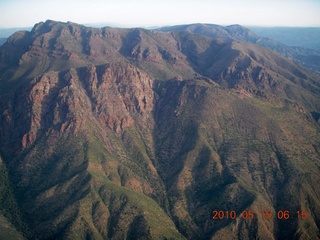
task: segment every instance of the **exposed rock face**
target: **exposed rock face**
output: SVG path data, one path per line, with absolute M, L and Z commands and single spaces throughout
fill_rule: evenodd
M 320 219 L 319 168 L 320 137 L 318 116 L 320 111 L 320 78 L 276 53 L 246 42 L 223 41 L 185 32 L 166 33 L 139 29 L 86 28 L 77 24 L 48 21 L 36 25 L 32 31 L 16 33 L 0 49 L 0 172 L 0 222 L 4 222 L 17 237 L 48 239 L 208 239 L 228 238 L 232 239 L 263 238 L 270 239 L 319 238 Z M 213 220 L 213 210 L 235 211 L 238 217 Z M 291 219 L 279 219 L 278 210 L 289 210 Z M 234 25 L 234 33 L 241 37 L 249 33 Z M 251 210 L 255 219 L 245 219 L 240 213 Z M 261 212 L 269 210 L 273 219 L 265 219 Z M 302 219 L 302 210 L 309 216 Z

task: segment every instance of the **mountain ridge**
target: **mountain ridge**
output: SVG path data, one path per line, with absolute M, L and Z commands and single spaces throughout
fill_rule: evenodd
M 272 38 L 261 37 L 248 28 L 238 25 L 221 26 L 213 24 L 190 24 L 188 25 L 180 25 L 176 26 L 159 28 L 158 30 L 167 32 L 179 30 L 191 32 L 207 36 L 214 38 L 221 38 L 225 40 L 232 40 L 250 42 L 267 48 L 276 51 L 285 56 L 292 59 L 301 64 L 310 70 L 314 71 L 319 73 L 319 59 L 320 53 L 318 49 L 311 49 L 303 47 L 289 46 L 272 39 Z

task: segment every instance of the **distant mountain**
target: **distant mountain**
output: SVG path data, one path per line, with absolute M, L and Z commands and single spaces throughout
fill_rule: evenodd
M 261 36 L 264 37 L 276 40 L 277 41 L 288 46 L 292 46 L 306 48 L 311 49 L 320 50 L 320 27 L 249 27 L 252 31 Z
M 0 38 L 0 46 L 6 42 L 7 38 Z
M 253 32 L 246 28 L 239 25 L 231 25 L 226 27 L 218 25 L 210 24 L 191 24 L 187 25 L 180 25 L 174 26 L 164 27 L 157 29 L 160 31 L 168 32 L 173 31 L 185 31 L 198 34 L 203 35 L 217 39 L 220 39 L 224 41 L 240 40 L 250 42 L 256 42 L 259 37 L 253 33 Z
M 6 38 L 18 31 L 29 31 L 33 28 L 31 27 L 27 27 L 23 28 L 0 28 L 0 38 Z
M 18 31 L 29 31 L 33 28 L 9 28 L 1 29 L 0 27 L 0 46 L 6 42 L 7 38 L 13 34 Z
M 253 43 L 256 36 L 249 30 L 238 25 L 229 27 L 192 25 L 158 30 L 109 28 L 89 28 L 73 23 L 47 21 L 36 24 L 32 30 L 15 32 L 0 49 L 0 237 L 4 239 L 279 239 L 320 239 L 320 185 L 320 77 L 279 53 Z M 214 32 L 215 36 L 204 36 L 206 31 Z
M 275 40 L 282 38 L 280 32 L 278 37 L 274 38 L 273 39 L 274 35 L 269 34 L 270 38 L 262 37 L 256 34 L 249 29 L 239 25 L 233 25 L 224 27 L 222 26 L 210 24 L 193 24 L 189 25 L 184 25 L 160 28 L 158 30 L 167 32 L 172 31 L 186 31 L 211 37 L 216 39 L 220 39 L 224 41 L 243 41 L 253 43 L 270 49 L 276 51 L 285 56 L 297 62 L 312 71 L 320 73 L 320 50 L 316 47 L 313 49 L 309 49 L 296 46 L 307 46 L 302 44 L 295 46 L 289 46 Z M 317 38 L 318 30 L 313 31 L 315 32 L 311 32 L 311 40 L 314 44 L 319 38 Z M 288 38 L 289 34 L 284 35 L 282 42 L 292 43 L 288 40 L 284 40 Z M 253 28 L 260 34 L 259 28 Z M 308 36 L 307 34 L 303 39 Z M 265 37 L 268 34 L 264 34 Z

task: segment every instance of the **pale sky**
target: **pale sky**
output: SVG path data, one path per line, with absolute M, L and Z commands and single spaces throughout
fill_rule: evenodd
M 145 27 L 195 23 L 209 23 L 222 25 L 239 24 L 249 26 L 316 26 L 320 27 L 320 0 L 162 0 L 158 1 L 148 0 L 0 0 L 0 28 L 25 27 L 30 27 L 37 23 L 48 19 L 65 22 L 70 21 L 82 24 L 91 24 L 102 23 L 111 24 L 124 27 Z

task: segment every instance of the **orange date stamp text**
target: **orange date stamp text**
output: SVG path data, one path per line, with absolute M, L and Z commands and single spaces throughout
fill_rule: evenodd
M 263 210 L 259 212 L 258 213 L 251 210 L 244 210 L 238 213 L 234 210 L 213 210 L 212 214 L 212 219 L 215 220 L 231 219 L 231 220 L 235 219 L 239 217 L 243 219 L 247 219 L 251 220 L 260 216 L 261 218 L 266 220 L 270 220 L 275 218 L 280 220 L 297 219 L 303 219 L 303 220 L 307 219 L 309 215 L 307 211 L 307 210 L 290 211 L 288 210 L 280 210 L 273 212 L 270 210 Z

